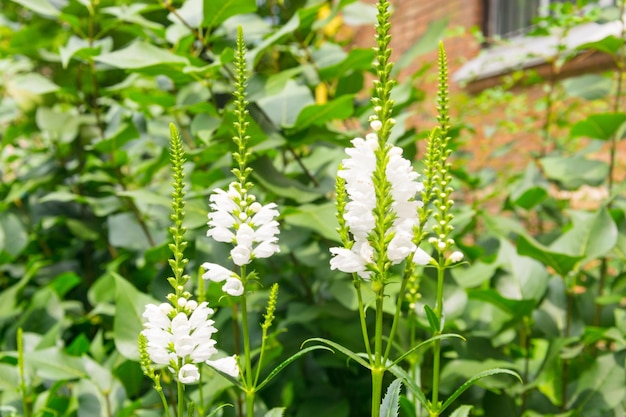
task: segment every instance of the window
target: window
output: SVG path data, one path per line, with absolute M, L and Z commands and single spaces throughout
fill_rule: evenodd
M 574 51 L 579 45 L 600 40 L 610 35 L 621 37 L 622 27 L 620 20 L 607 20 L 583 23 L 570 29 L 565 37 L 560 39 L 553 35 L 541 36 L 522 36 L 531 30 L 533 18 L 549 11 L 549 5 L 555 3 L 573 2 L 577 0 L 484 0 L 485 10 L 483 29 L 488 38 L 499 36 L 508 40 L 504 42 L 497 42 L 487 45 L 478 56 L 465 63 L 452 77 L 454 81 L 473 84 L 477 91 L 485 84 L 478 81 L 494 79 L 513 70 L 544 65 L 564 44 L 567 51 Z M 616 0 L 597 0 L 595 3 L 603 7 L 615 5 Z
M 575 2 L 575 0 L 485 0 L 486 15 L 484 32 L 490 37 L 513 38 L 517 36 L 523 35 L 530 29 L 533 19 L 543 13 L 547 13 L 550 4 L 554 3 Z M 601 6 L 609 6 L 614 4 L 614 0 L 599 0 L 597 3 Z

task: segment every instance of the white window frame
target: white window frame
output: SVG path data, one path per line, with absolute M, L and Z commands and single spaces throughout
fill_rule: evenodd
M 505 74 L 515 70 L 531 67 L 544 63 L 556 53 L 559 39 L 555 36 L 536 37 L 519 36 L 508 39 L 507 44 L 486 48 L 475 58 L 467 62 L 457 71 L 453 74 L 452 79 L 457 82 L 464 83 L 493 77 Z M 617 20 L 600 24 L 596 23 L 586 23 L 575 27 L 570 30 L 565 38 L 559 41 L 565 44 L 567 50 L 572 50 L 585 43 L 598 41 L 610 35 L 621 36 L 622 30 L 621 22 Z M 612 0 L 602 0 L 598 3 L 603 6 L 614 4 Z M 550 0 L 540 0 L 545 2 Z

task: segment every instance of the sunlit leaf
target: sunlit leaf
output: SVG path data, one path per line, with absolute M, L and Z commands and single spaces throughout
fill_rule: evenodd
M 578 155 L 574 156 L 564 156 L 546 157 L 539 160 L 546 176 L 550 179 L 558 182 L 566 189 L 576 189 L 583 185 L 597 186 L 604 182 L 608 173 L 608 165 L 604 162 L 596 160 L 587 159 L 581 156 Z
M 52 4 L 49 0 L 11 0 L 43 16 L 48 17 L 55 17 L 59 15 L 60 11 L 55 7 Z
M 144 41 L 138 40 L 126 47 L 122 49 L 94 57 L 96 61 L 115 67 L 125 69 L 135 69 L 144 68 L 161 64 L 171 64 L 188 65 L 189 63 L 187 58 L 172 53 L 165 49 L 160 48 Z
M 254 12 L 257 8 L 257 4 L 255 0 L 222 0 L 218 1 L 212 0 L 203 0 L 204 10 L 204 16 L 203 25 L 209 29 L 213 29 L 230 17 L 238 14 L 242 14 Z
M 624 136 L 624 130 L 623 126 L 626 121 L 626 113 L 602 113 L 600 114 L 594 114 L 587 116 L 587 118 L 578 122 L 572 126 L 570 133 L 571 137 L 585 137 L 602 140 L 609 140 L 618 133 L 620 138 Z
M 529 236 L 520 235 L 517 240 L 517 246 L 518 254 L 531 257 L 553 268 L 560 277 L 564 277 L 585 257 L 582 255 L 570 255 L 551 250 L 551 249 L 541 244 Z

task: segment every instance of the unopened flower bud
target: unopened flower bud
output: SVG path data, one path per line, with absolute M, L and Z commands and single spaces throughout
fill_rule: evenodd
M 449 258 L 452 263 L 456 263 L 461 261 L 462 260 L 464 256 L 462 252 L 458 251 L 454 251 L 450 256 Z

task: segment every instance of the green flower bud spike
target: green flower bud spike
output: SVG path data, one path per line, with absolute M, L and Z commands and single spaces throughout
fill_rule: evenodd
M 184 177 L 183 166 L 185 162 L 185 157 L 180 134 L 174 125 L 170 123 L 170 159 L 173 173 L 172 192 L 172 213 L 170 217 L 172 225 L 169 229 L 173 243 L 169 243 L 169 248 L 173 255 L 173 258 L 169 259 L 169 264 L 173 272 L 173 277 L 168 278 L 168 281 L 173 288 L 175 292 L 168 296 L 168 300 L 178 309 L 180 308 L 178 301 L 181 298 L 189 299 L 192 295 L 183 288 L 191 277 L 184 272 L 189 260 L 184 257 L 184 251 L 189 243 L 184 240 L 186 229 L 183 225 L 184 215 L 184 198 L 185 194 L 184 189 Z

